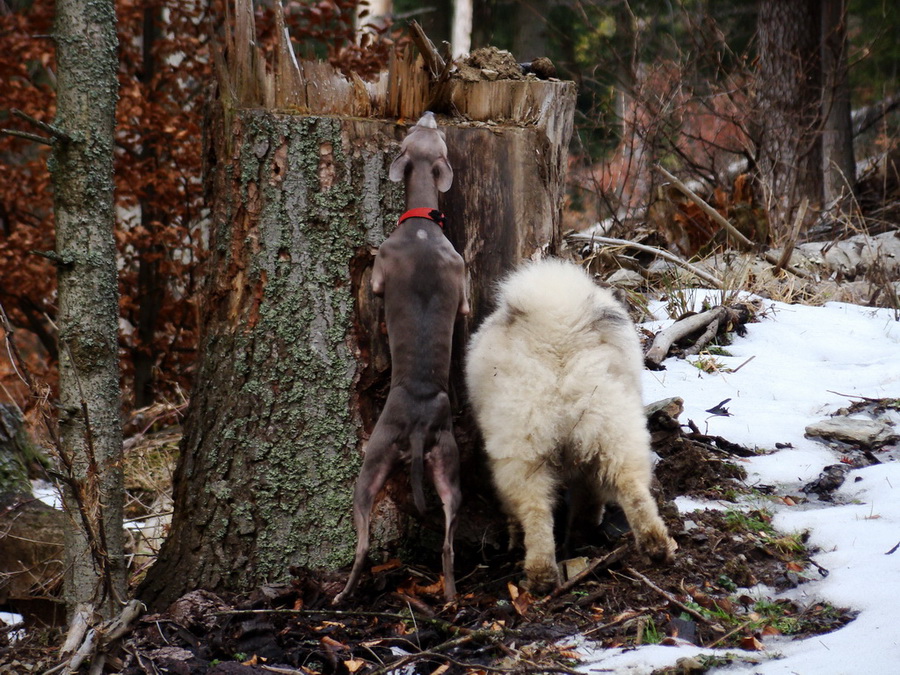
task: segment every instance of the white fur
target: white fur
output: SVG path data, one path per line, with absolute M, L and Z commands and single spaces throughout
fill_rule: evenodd
M 524 265 L 501 283 L 497 307 L 473 337 L 468 350 L 467 379 L 470 400 L 482 433 L 496 488 L 507 513 L 524 529 L 526 554 L 525 569 L 529 586 L 536 591 L 546 590 L 558 582 L 551 514 L 560 483 L 582 479 L 600 503 L 618 502 L 623 508 L 640 547 L 654 558 L 669 559 L 675 547 L 660 518 L 650 492 L 651 470 L 650 449 L 640 390 L 642 356 L 636 331 L 626 312 L 608 290 L 598 287 L 579 266 L 559 260 L 548 260 Z

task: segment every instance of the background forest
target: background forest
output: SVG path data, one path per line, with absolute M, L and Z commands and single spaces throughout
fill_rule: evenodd
M 549 55 L 561 77 L 577 82 L 579 94 L 572 148 L 567 226 L 579 231 L 609 217 L 615 221 L 606 233 L 627 238 L 648 221 L 660 243 L 690 256 L 698 251 L 707 225 L 687 213 L 683 232 L 652 220 L 653 164 L 659 162 L 701 182 L 702 190 L 723 200 L 717 208 L 749 211 L 764 206 L 764 194 L 742 188 L 740 177 L 754 171 L 761 118 L 757 48 L 758 4 L 734 2 L 624 2 L 534 0 L 527 2 L 475 2 L 471 45 L 509 49 L 520 62 Z M 202 108 L 213 75 L 209 41 L 224 13 L 216 2 L 125 2 L 116 3 L 120 58 L 115 154 L 117 221 L 121 301 L 120 349 L 126 407 L 133 410 L 160 401 L 181 402 L 189 389 L 198 333 L 196 296 L 205 250 L 201 144 Z M 0 136 L 0 226 L 0 300 L 37 377 L 52 384 L 56 353 L 53 261 L 40 254 L 53 248 L 53 215 L 45 148 L 18 136 Z M 854 0 L 847 5 L 848 81 L 859 180 L 873 183 L 860 206 L 873 208 L 888 195 L 873 186 L 886 175 L 876 169 L 897 143 L 896 117 L 900 19 L 891 4 L 876 0 Z M 396 1 L 390 20 L 367 27 L 358 39 L 355 1 L 284 2 L 292 38 L 301 56 L 326 57 L 346 70 L 369 76 L 384 64 L 392 47 L 405 39 L 404 20 L 417 18 L 435 42 L 449 40 L 453 13 L 450 2 Z M 11 109 L 48 123 L 54 116 L 54 54 L 50 38 L 53 2 L 6 0 L 0 10 L 4 50 L 0 54 L 0 121 L 6 129 L 29 129 Z M 4 363 L 4 386 L 19 406 L 30 408 L 26 391 Z M 257 9 L 262 37 L 273 35 L 271 3 L 260 2 Z
M 562 218 L 568 252 L 587 259 L 593 271 L 629 290 L 666 295 L 675 319 L 681 287 L 698 283 L 685 270 L 726 291 L 749 290 L 778 301 L 820 304 L 832 299 L 900 310 L 896 246 L 900 207 L 900 41 L 900 11 L 884 0 L 733 1 L 520 0 L 396 0 L 262 0 L 252 3 L 257 45 L 269 64 L 283 57 L 280 10 L 293 50 L 300 59 L 325 59 L 350 78 L 371 81 L 413 49 L 407 22 L 417 20 L 444 55 L 473 53 L 459 62 L 490 80 L 496 49 L 508 50 L 525 71 L 577 83 L 577 98 Z M 216 259 L 215 203 L 209 168 L 222 159 L 208 141 L 220 119 L 213 104 L 222 92 L 223 47 L 236 19 L 226 0 L 122 0 L 114 2 L 118 84 L 113 143 L 115 273 L 118 285 L 118 364 L 128 480 L 125 515 L 142 519 L 171 514 L 170 475 L 188 402 L 203 381 L 198 353 L 210 330 L 202 288 L 222 270 L 205 268 Z M 57 281 L 73 264 L 59 253 L 60 146 L 73 140 L 59 129 L 62 101 L 59 25 L 53 22 L 64 2 L 0 0 L 0 324 L 6 349 L 0 359 L 0 442 L 14 438 L 23 420 L 26 440 L 0 447 L 0 495 L 11 494 L 34 478 L 70 480 L 74 468 L 57 433 L 75 413 L 65 399 L 65 303 Z M 167 520 L 148 541 L 133 545 L 127 572 L 132 591 L 156 557 Z M 853 237 L 883 237 L 864 260 Z M 92 548 L 103 537 L 99 526 L 87 537 Z M 207 432 L 196 419 L 193 437 L 202 439 Z M 50 593 L 58 596 L 61 576 L 55 575 Z M 763 269 L 751 261 L 764 258 L 773 264 Z M 109 562 L 92 549 L 99 568 Z M 660 269 L 661 257 L 678 264 Z

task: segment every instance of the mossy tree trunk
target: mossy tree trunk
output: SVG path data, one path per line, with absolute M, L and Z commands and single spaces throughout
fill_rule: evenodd
M 261 110 L 241 110 L 227 117 L 219 107 L 210 128 L 208 182 L 212 203 L 211 259 L 205 292 L 201 359 L 187 419 L 175 486 L 175 513 L 170 534 L 141 591 L 143 598 L 163 604 L 194 588 L 237 589 L 288 575 L 289 566 L 338 567 L 348 560 L 355 544 L 351 518 L 351 491 L 360 463 L 359 448 L 364 427 L 356 399 L 360 376 L 355 307 L 361 295 L 363 306 L 374 306 L 363 278 L 387 225 L 403 208 L 403 191 L 387 180 L 395 125 L 383 122 L 276 114 Z
M 287 577 L 291 566 L 338 568 L 351 562 L 355 540 L 351 519 L 351 498 L 364 442 L 376 422 L 389 385 L 389 358 L 381 305 L 372 295 L 369 282 L 374 254 L 405 206 L 402 187 L 387 181 L 388 169 L 406 129 L 385 121 L 279 114 L 259 109 L 224 113 L 220 107 L 210 126 L 208 185 L 212 203 L 211 257 L 205 294 L 201 355 L 175 481 L 175 513 L 170 534 L 140 591 L 141 598 L 158 608 L 195 588 L 243 590 L 261 582 Z M 441 205 L 450 218 L 447 235 L 467 259 L 475 321 L 489 309 L 488 291 L 495 279 L 519 260 L 551 251 L 558 245 L 564 152 L 540 129 L 460 127 L 445 127 L 457 181 Z M 418 518 L 408 518 L 406 476 L 389 483 L 373 524 L 376 545 L 394 552 Z M 462 383 L 462 351 L 470 323 L 459 322 L 452 378 Z M 437 504 L 425 525 L 439 534 L 443 525 Z M 471 525 L 461 529 L 460 537 L 479 540 Z M 464 461 L 474 461 L 463 439 Z M 457 387 L 457 413 L 464 401 Z
M 63 492 L 64 504 L 74 523 L 67 531 L 66 599 L 71 613 L 72 638 L 97 616 L 110 617 L 120 611 L 125 589 L 122 518 L 123 498 L 121 461 L 122 451 L 118 357 L 118 289 L 114 235 L 113 166 L 113 135 L 118 86 L 117 71 L 118 63 L 114 5 L 110 0 L 59 0 L 56 4 L 55 35 L 58 65 L 56 135 L 50 168 L 53 177 L 59 300 L 59 448 L 66 480 Z

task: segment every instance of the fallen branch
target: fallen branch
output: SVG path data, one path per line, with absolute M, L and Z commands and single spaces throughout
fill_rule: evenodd
M 645 364 L 652 369 L 658 370 L 673 344 L 686 337 L 705 328 L 704 337 L 710 332 L 710 327 L 715 327 L 703 347 L 715 336 L 721 323 L 728 316 L 728 310 L 723 305 L 713 309 L 689 316 L 676 322 L 671 326 L 658 332 L 645 356 Z
M 630 567 L 625 567 L 625 571 L 634 576 L 650 588 L 659 594 L 672 604 L 702 623 L 713 626 L 713 622 L 696 610 L 686 605 L 669 593 L 655 584 L 644 575 Z
M 546 596 L 536 601 L 533 606 L 541 606 L 567 592 L 579 584 L 592 573 L 599 569 L 603 569 L 611 565 L 619 560 L 628 548 L 629 544 L 624 544 L 602 557 L 595 559 L 583 570 L 564 583 L 559 586 Z
M 672 174 L 657 164 L 656 169 L 661 173 L 680 191 L 699 206 L 703 212 L 724 228 L 732 238 L 736 240 L 742 249 L 749 251 L 758 250 L 759 247 L 740 232 L 726 219 Z M 814 280 L 808 273 L 786 264 L 783 269 L 805 280 L 810 281 Z M 780 259 L 768 251 L 761 254 L 765 260 L 776 267 L 780 266 Z
M 583 233 L 569 235 L 568 240 L 600 244 L 610 246 L 621 246 L 652 254 L 669 261 L 685 269 L 692 274 L 717 289 L 725 288 L 723 282 L 713 275 L 706 272 L 676 255 L 663 249 L 622 239 L 613 238 Z

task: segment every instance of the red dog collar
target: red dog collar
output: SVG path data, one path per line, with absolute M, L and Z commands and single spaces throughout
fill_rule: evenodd
M 407 211 L 399 218 L 398 225 L 411 218 L 423 218 L 431 220 L 443 228 L 446 223 L 446 216 L 440 210 L 425 207 L 421 208 L 415 208 Z

